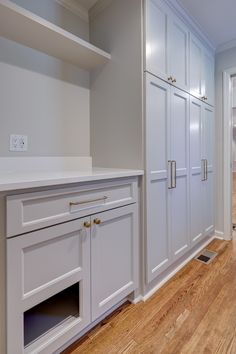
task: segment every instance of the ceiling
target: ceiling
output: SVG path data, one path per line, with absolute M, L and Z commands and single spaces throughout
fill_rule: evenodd
M 99 0 L 77 0 L 79 4 L 80 5 L 87 10 L 88 10 Z
M 179 3 L 186 11 L 198 24 L 202 30 L 208 38 L 216 48 L 223 45 L 228 42 L 236 40 L 236 0 L 178 0 Z

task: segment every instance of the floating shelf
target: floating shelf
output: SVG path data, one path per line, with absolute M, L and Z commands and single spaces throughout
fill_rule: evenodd
M 112 57 L 108 53 L 83 40 L 69 32 L 23 8 L 15 4 L 8 0 L 0 0 L 0 36 L 1 36 L 31 48 L 35 49 L 62 60 L 73 64 L 81 68 L 88 70 L 92 69 L 107 62 Z

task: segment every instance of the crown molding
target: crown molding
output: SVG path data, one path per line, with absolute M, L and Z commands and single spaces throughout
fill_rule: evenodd
M 229 50 L 236 47 L 236 39 L 229 41 L 220 45 L 216 48 L 216 53 L 221 53 L 221 52 Z
M 89 11 L 89 19 L 92 20 L 102 12 L 105 8 L 109 6 L 109 4 L 114 0 L 98 0 L 95 4 Z
M 208 48 L 214 53 L 216 49 L 214 45 L 208 37 L 204 34 L 202 29 L 200 25 L 192 15 L 180 4 L 179 0 L 164 0 L 164 1 L 188 26 L 197 37 L 203 41 L 204 41 Z
M 85 8 L 78 4 L 79 3 L 75 0 L 53 0 L 55 1 L 62 6 L 74 14 L 79 17 L 84 21 L 89 22 L 89 17 L 88 12 Z

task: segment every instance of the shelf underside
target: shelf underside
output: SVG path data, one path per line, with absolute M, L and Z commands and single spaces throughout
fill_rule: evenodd
M 111 57 L 109 54 L 61 28 L 22 8 L 8 0 L 0 0 L 0 36 L 4 37 L 31 48 L 35 49 L 62 60 L 73 64 L 83 69 L 90 70 L 99 66 L 107 62 Z

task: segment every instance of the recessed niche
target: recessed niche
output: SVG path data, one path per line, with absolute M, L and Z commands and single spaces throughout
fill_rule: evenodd
M 38 339 L 56 327 L 72 317 L 79 318 L 79 283 L 76 283 L 68 288 L 53 296 L 32 308 L 28 310 L 24 313 L 24 345 L 25 347 L 31 344 Z

